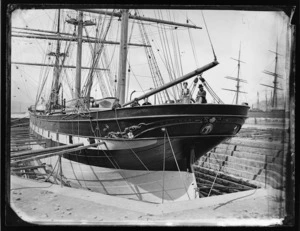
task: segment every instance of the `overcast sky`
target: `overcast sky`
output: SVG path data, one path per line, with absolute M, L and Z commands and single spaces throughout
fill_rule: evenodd
M 222 90 L 222 88 L 235 89 L 236 82 L 225 78 L 225 76 L 237 77 L 237 62 L 231 58 L 238 59 L 239 47 L 241 42 L 241 60 L 246 63 L 241 64 L 240 77 L 249 83 L 242 83 L 241 90 L 248 93 L 240 95 L 240 102 L 247 102 L 251 105 L 257 102 L 257 92 L 259 92 L 260 100 L 264 100 L 266 89 L 270 97 L 271 88 L 264 87 L 259 84 L 273 85 L 273 76 L 262 73 L 263 69 L 274 72 L 275 56 L 270 50 L 275 51 L 277 38 L 279 44 L 278 51 L 281 55 L 278 60 L 278 73 L 284 75 L 279 84 L 280 88 L 286 89 L 286 79 L 287 73 L 285 56 L 287 52 L 287 34 L 288 18 L 281 12 L 205 10 L 203 12 L 211 39 L 219 64 L 209 71 L 205 72 L 203 76 L 221 99 L 226 103 L 234 103 L 234 92 Z M 162 16 L 164 20 L 176 19 L 175 22 L 186 23 L 187 19 L 192 23 L 202 27 L 202 30 L 180 28 L 176 31 L 179 44 L 183 75 L 213 61 L 213 55 L 203 20 L 201 10 L 173 10 L 169 13 L 164 10 Z M 12 65 L 12 100 L 28 102 L 34 102 L 40 79 L 41 67 L 18 65 Z M 144 48 L 130 47 L 128 55 L 131 68 L 129 94 L 136 89 L 135 96 L 152 87 L 153 84 L 145 56 Z M 47 41 L 37 41 L 28 39 L 12 38 L 12 62 L 34 62 L 43 63 L 43 59 L 47 46 Z M 24 27 L 48 30 L 56 29 L 53 27 L 54 15 L 54 10 L 16 10 L 12 16 L 12 26 L 17 27 Z M 161 35 L 157 31 L 158 25 L 153 23 L 148 25 L 147 31 L 157 60 L 161 65 L 160 70 L 166 82 L 168 81 L 168 73 L 162 61 L 162 44 L 159 40 Z M 160 11 L 148 10 L 139 10 L 140 14 L 146 17 L 155 17 L 160 16 Z M 131 37 L 131 42 L 142 43 L 137 30 L 139 26 L 135 25 L 133 33 L 129 33 Z M 112 74 L 117 75 L 117 61 L 111 65 Z M 113 46 L 110 49 L 115 49 L 115 53 L 111 50 L 109 54 L 119 55 L 118 46 Z M 109 33 L 108 40 L 117 40 L 115 33 Z M 87 14 L 86 19 L 97 19 L 97 15 Z M 67 11 L 68 16 L 76 16 L 76 11 Z M 83 57 L 83 66 L 88 65 L 86 56 L 87 52 Z M 284 91 L 279 91 L 279 97 L 283 97 Z M 96 84 L 91 92 L 97 93 Z M 208 95 L 208 101 L 212 102 L 212 98 Z M 114 23 L 114 31 L 118 30 Z M 133 28 L 130 23 L 129 29 Z M 87 30 L 93 31 L 92 27 Z M 70 73 L 75 74 L 75 70 Z M 193 82 L 193 78 L 188 81 Z M 169 43 L 171 48 L 171 39 Z

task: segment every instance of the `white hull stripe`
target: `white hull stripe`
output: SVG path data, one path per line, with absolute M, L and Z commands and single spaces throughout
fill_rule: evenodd
M 139 148 L 153 145 L 157 143 L 157 139 L 144 140 L 132 140 L 128 139 L 124 140 L 119 140 L 103 139 L 94 137 L 96 143 L 97 142 L 103 142 L 106 144 L 104 145 L 100 145 L 96 147 L 92 147 L 88 149 L 103 150 L 123 150 L 124 148 L 129 149 Z M 30 128 L 36 133 L 47 139 L 51 139 L 52 141 L 67 145 L 71 144 L 82 143 L 85 145 L 90 145 L 89 138 L 90 137 L 86 137 L 78 135 L 73 135 L 56 132 L 50 131 L 39 127 L 30 122 Z

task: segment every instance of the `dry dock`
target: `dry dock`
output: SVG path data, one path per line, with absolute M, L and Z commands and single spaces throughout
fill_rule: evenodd
M 49 177 L 46 167 L 32 162 L 31 158 L 34 153 L 39 154 L 38 149 L 47 146 L 47 140 L 37 140 L 30 135 L 26 122 L 23 120 L 19 125 L 15 124 L 12 128 L 11 147 L 11 155 L 13 159 L 20 154 L 30 157 L 29 166 L 12 166 L 10 198 L 12 208 L 20 218 L 27 222 L 35 224 L 49 224 L 124 225 L 178 225 L 182 226 L 223 225 L 263 225 L 274 225 L 281 224 L 285 215 L 284 176 L 284 154 L 286 146 L 284 141 L 276 139 L 283 132 L 269 131 L 250 128 L 241 131 L 240 136 L 229 140 L 219 145 L 204 156 L 194 166 L 194 168 L 200 199 L 194 200 L 157 204 L 111 196 L 85 190 L 66 187 L 58 176 Z M 44 174 L 33 174 L 40 168 Z M 260 132 L 265 134 L 258 139 L 256 135 Z M 45 182 L 45 177 L 51 182 Z M 53 148 L 47 152 L 54 152 Z M 62 152 L 60 148 L 57 153 Z

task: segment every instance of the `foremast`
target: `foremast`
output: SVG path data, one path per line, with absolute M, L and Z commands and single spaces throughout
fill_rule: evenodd
M 74 97 L 75 99 L 79 99 L 81 94 L 81 72 L 82 54 L 82 42 L 83 24 L 83 12 L 81 11 L 79 11 L 78 24 L 78 41 L 77 48 L 76 67 L 76 71 L 75 86 Z
M 50 104 L 48 104 L 48 108 L 47 109 L 51 111 L 52 109 L 56 109 L 60 107 L 58 100 L 59 100 L 59 97 L 58 97 L 61 85 L 59 84 L 60 80 L 60 67 L 59 69 L 60 61 L 60 57 L 62 57 L 66 55 L 64 53 L 60 53 L 61 41 L 58 39 L 56 43 L 56 50 L 57 51 L 48 53 L 49 56 L 54 56 L 55 58 L 54 68 L 53 73 L 53 79 L 50 96 Z M 57 31 L 56 33 L 59 38 L 60 32 L 60 9 L 58 9 L 57 29 Z

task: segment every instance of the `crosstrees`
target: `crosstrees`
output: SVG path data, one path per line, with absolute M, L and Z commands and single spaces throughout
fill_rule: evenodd
M 269 50 L 271 52 L 275 54 L 275 63 L 274 72 L 268 71 L 269 70 L 264 70 L 263 73 L 270 75 L 274 77 L 273 84 L 273 86 L 265 84 L 259 84 L 273 89 L 272 103 L 272 107 L 276 109 L 278 105 L 277 104 L 277 90 L 284 90 L 278 87 L 278 78 L 282 78 L 283 76 L 277 73 L 278 65 L 278 55 L 281 55 L 278 52 L 278 41 L 277 39 L 276 48 L 276 52 Z
M 247 82 L 247 81 L 243 79 L 240 78 L 240 63 L 246 63 L 240 60 L 241 52 L 241 44 L 240 42 L 239 53 L 238 59 L 231 58 L 234 60 L 238 62 L 238 71 L 236 79 L 235 77 L 227 76 L 225 78 L 233 80 L 237 82 L 236 89 L 236 90 L 229 89 L 223 88 L 222 89 L 224 90 L 236 92 L 236 104 L 238 104 L 239 98 L 239 93 L 248 93 L 246 92 L 240 91 L 240 82 L 248 83 Z

